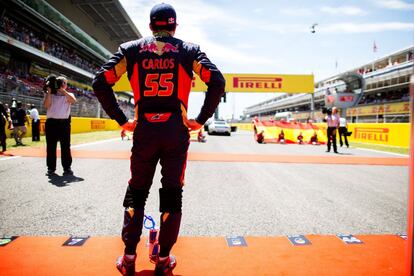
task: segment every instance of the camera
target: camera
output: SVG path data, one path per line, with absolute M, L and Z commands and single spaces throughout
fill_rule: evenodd
M 51 90 L 51 94 L 56 94 L 58 89 L 61 88 L 63 83 L 61 79 L 56 77 L 56 75 L 52 74 L 46 77 L 45 84 L 43 88 L 44 92 L 47 93 L 47 88 L 50 88 Z
M 322 110 L 322 112 L 323 114 L 332 115 L 332 110 L 333 109 L 324 107 Z

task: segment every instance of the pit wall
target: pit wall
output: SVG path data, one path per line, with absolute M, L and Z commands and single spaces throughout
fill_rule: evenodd
M 371 144 L 375 144 L 398 147 L 407 148 L 409 147 L 410 139 L 410 123 L 348 123 L 348 131 L 353 133 L 348 138 L 348 140 L 351 141 Z M 237 126 L 237 130 L 246 130 L 253 131 L 253 125 L 248 123 L 242 123 L 238 124 L 236 123 L 231 126 Z M 316 125 L 322 129 L 323 133 L 326 133 L 326 123 L 316 123 Z

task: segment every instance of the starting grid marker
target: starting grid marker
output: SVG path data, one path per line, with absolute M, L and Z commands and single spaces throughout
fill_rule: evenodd
M 84 237 L 69 236 L 71 237 L 63 243 L 62 246 L 82 246 L 90 236 Z
M 313 244 L 303 235 L 293 235 L 291 236 L 287 236 L 287 237 L 292 244 L 293 245 L 298 246 L 309 245 Z
M 9 236 L 11 237 L 3 236 L 5 237 L 0 238 L 0 246 L 5 246 L 7 245 L 17 238 L 19 237 L 17 236 Z
M 225 238 L 229 247 L 247 247 L 247 243 L 244 238 L 243 236 L 230 236 Z
M 338 238 L 342 240 L 345 244 L 363 244 L 363 242 L 359 239 L 352 235 L 337 235 Z
M 396 235 L 405 240 L 407 240 L 407 234 L 398 234 Z

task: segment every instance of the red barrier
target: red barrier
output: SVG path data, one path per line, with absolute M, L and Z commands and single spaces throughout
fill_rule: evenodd
M 413 229 L 414 215 L 414 76 L 412 74 L 410 84 L 410 91 L 411 95 L 410 99 L 411 105 L 410 103 L 411 115 L 411 138 L 410 157 L 409 180 L 409 186 L 408 209 L 408 219 L 407 226 L 408 224 L 407 235 L 408 242 L 407 251 L 407 271 L 406 275 L 414 275 L 413 264 L 413 259 L 414 255 L 413 253 L 414 249 L 413 242 L 413 235 L 414 227 Z

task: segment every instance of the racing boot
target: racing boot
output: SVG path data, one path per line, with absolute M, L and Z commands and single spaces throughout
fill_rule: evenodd
M 160 276 L 173 275 L 172 272 L 172 271 L 176 266 L 177 264 L 176 259 L 174 255 L 170 255 L 164 260 L 160 260 L 160 258 L 157 260 L 154 273 L 154 276 Z
M 120 273 L 124 276 L 134 276 L 135 274 L 135 264 L 136 256 L 135 254 L 133 259 L 131 259 L 129 258 L 124 255 L 125 256 L 119 256 L 116 262 L 116 266 Z

